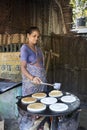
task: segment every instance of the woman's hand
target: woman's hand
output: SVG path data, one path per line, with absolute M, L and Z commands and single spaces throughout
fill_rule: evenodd
M 40 84 L 41 84 L 42 81 L 41 80 L 39 77 L 34 77 L 32 81 L 33 83 L 37 85 Z

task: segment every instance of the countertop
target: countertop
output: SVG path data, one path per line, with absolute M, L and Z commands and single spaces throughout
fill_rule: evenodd
M 8 79 L 4 79 L 0 78 L 0 94 L 1 94 L 9 90 L 19 86 L 23 84 L 22 83 L 21 81 L 19 82 L 15 82 Z

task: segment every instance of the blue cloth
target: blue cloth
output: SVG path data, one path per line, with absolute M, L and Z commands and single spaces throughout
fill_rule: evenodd
M 28 79 L 22 74 L 22 95 L 24 96 L 29 95 L 33 93 L 44 91 L 46 91 L 47 87 L 43 85 L 36 85 L 32 83 L 30 83 L 32 82 Z M 37 67 L 33 65 L 27 64 L 27 69 L 31 75 L 38 77 L 44 82 L 46 82 L 46 73 L 44 68 Z
M 20 50 L 21 54 L 21 61 L 23 61 L 23 60 L 27 62 L 25 63 L 34 64 L 38 62 L 42 68 L 43 66 L 43 54 L 40 48 L 36 46 L 35 45 L 36 49 L 36 53 L 30 48 L 29 47 L 27 44 L 23 44 Z
M 27 44 L 23 44 L 25 45 L 22 45 L 21 50 L 21 61 L 26 61 L 27 66 L 26 68 L 30 75 L 31 74 L 33 76 L 39 77 L 43 82 L 46 82 L 46 73 L 43 62 L 43 54 L 40 48 L 36 46 L 35 45 L 36 49 L 36 53 L 30 48 L 29 48 Z M 24 96 L 37 92 L 44 91 L 46 90 L 46 86 L 42 85 L 36 85 L 32 83 L 31 82 L 23 73 L 22 75 L 22 95 Z M 38 66 L 35 65 L 38 64 Z

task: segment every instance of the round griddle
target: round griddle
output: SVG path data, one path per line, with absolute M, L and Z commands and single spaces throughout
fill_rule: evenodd
M 28 114 L 33 115 L 34 114 L 38 114 L 42 116 L 55 116 L 66 115 L 71 113 L 77 110 L 80 106 L 80 101 L 78 97 L 72 94 L 72 95 L 76 97 L 76 101 L 71 103 L 64 103 L 68 105 L 68 109 L 65 111 L 59 112 L 55 112 L 49 109 L 49 105 L 46 106 L 46 109 L 40 112 L 32 112 L 27 110 L 27 105 L 22 103 L 21 100 L 21 99 L 25 97 L 20 96 L 19 98 L 18 96 L 18 100 L 17 104 L 18 108 L 26 112 L 28 112 Z M 60 97 L 58 98 L 57 99 L 57 103 L 62 103 L 61 99 L 60 101 L 61 97 Z M 65 92 L 63 92 L 63 96 L 67 95 L 67 93 Z M 40 100 L 36 101 L 39 102 L 40 102 Z M 28 95 L 26 96 L 30 96 L 32 95 Z M 70 93 L 69 94 L 70 96 Z

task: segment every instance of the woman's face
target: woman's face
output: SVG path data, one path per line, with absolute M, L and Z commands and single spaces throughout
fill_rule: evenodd
M 28 34 L 29 42 L 31 44 L 36 44 L 38 42 L 40 34 L 38 31 L 32 31 L 32 33 L 30 34 Z

